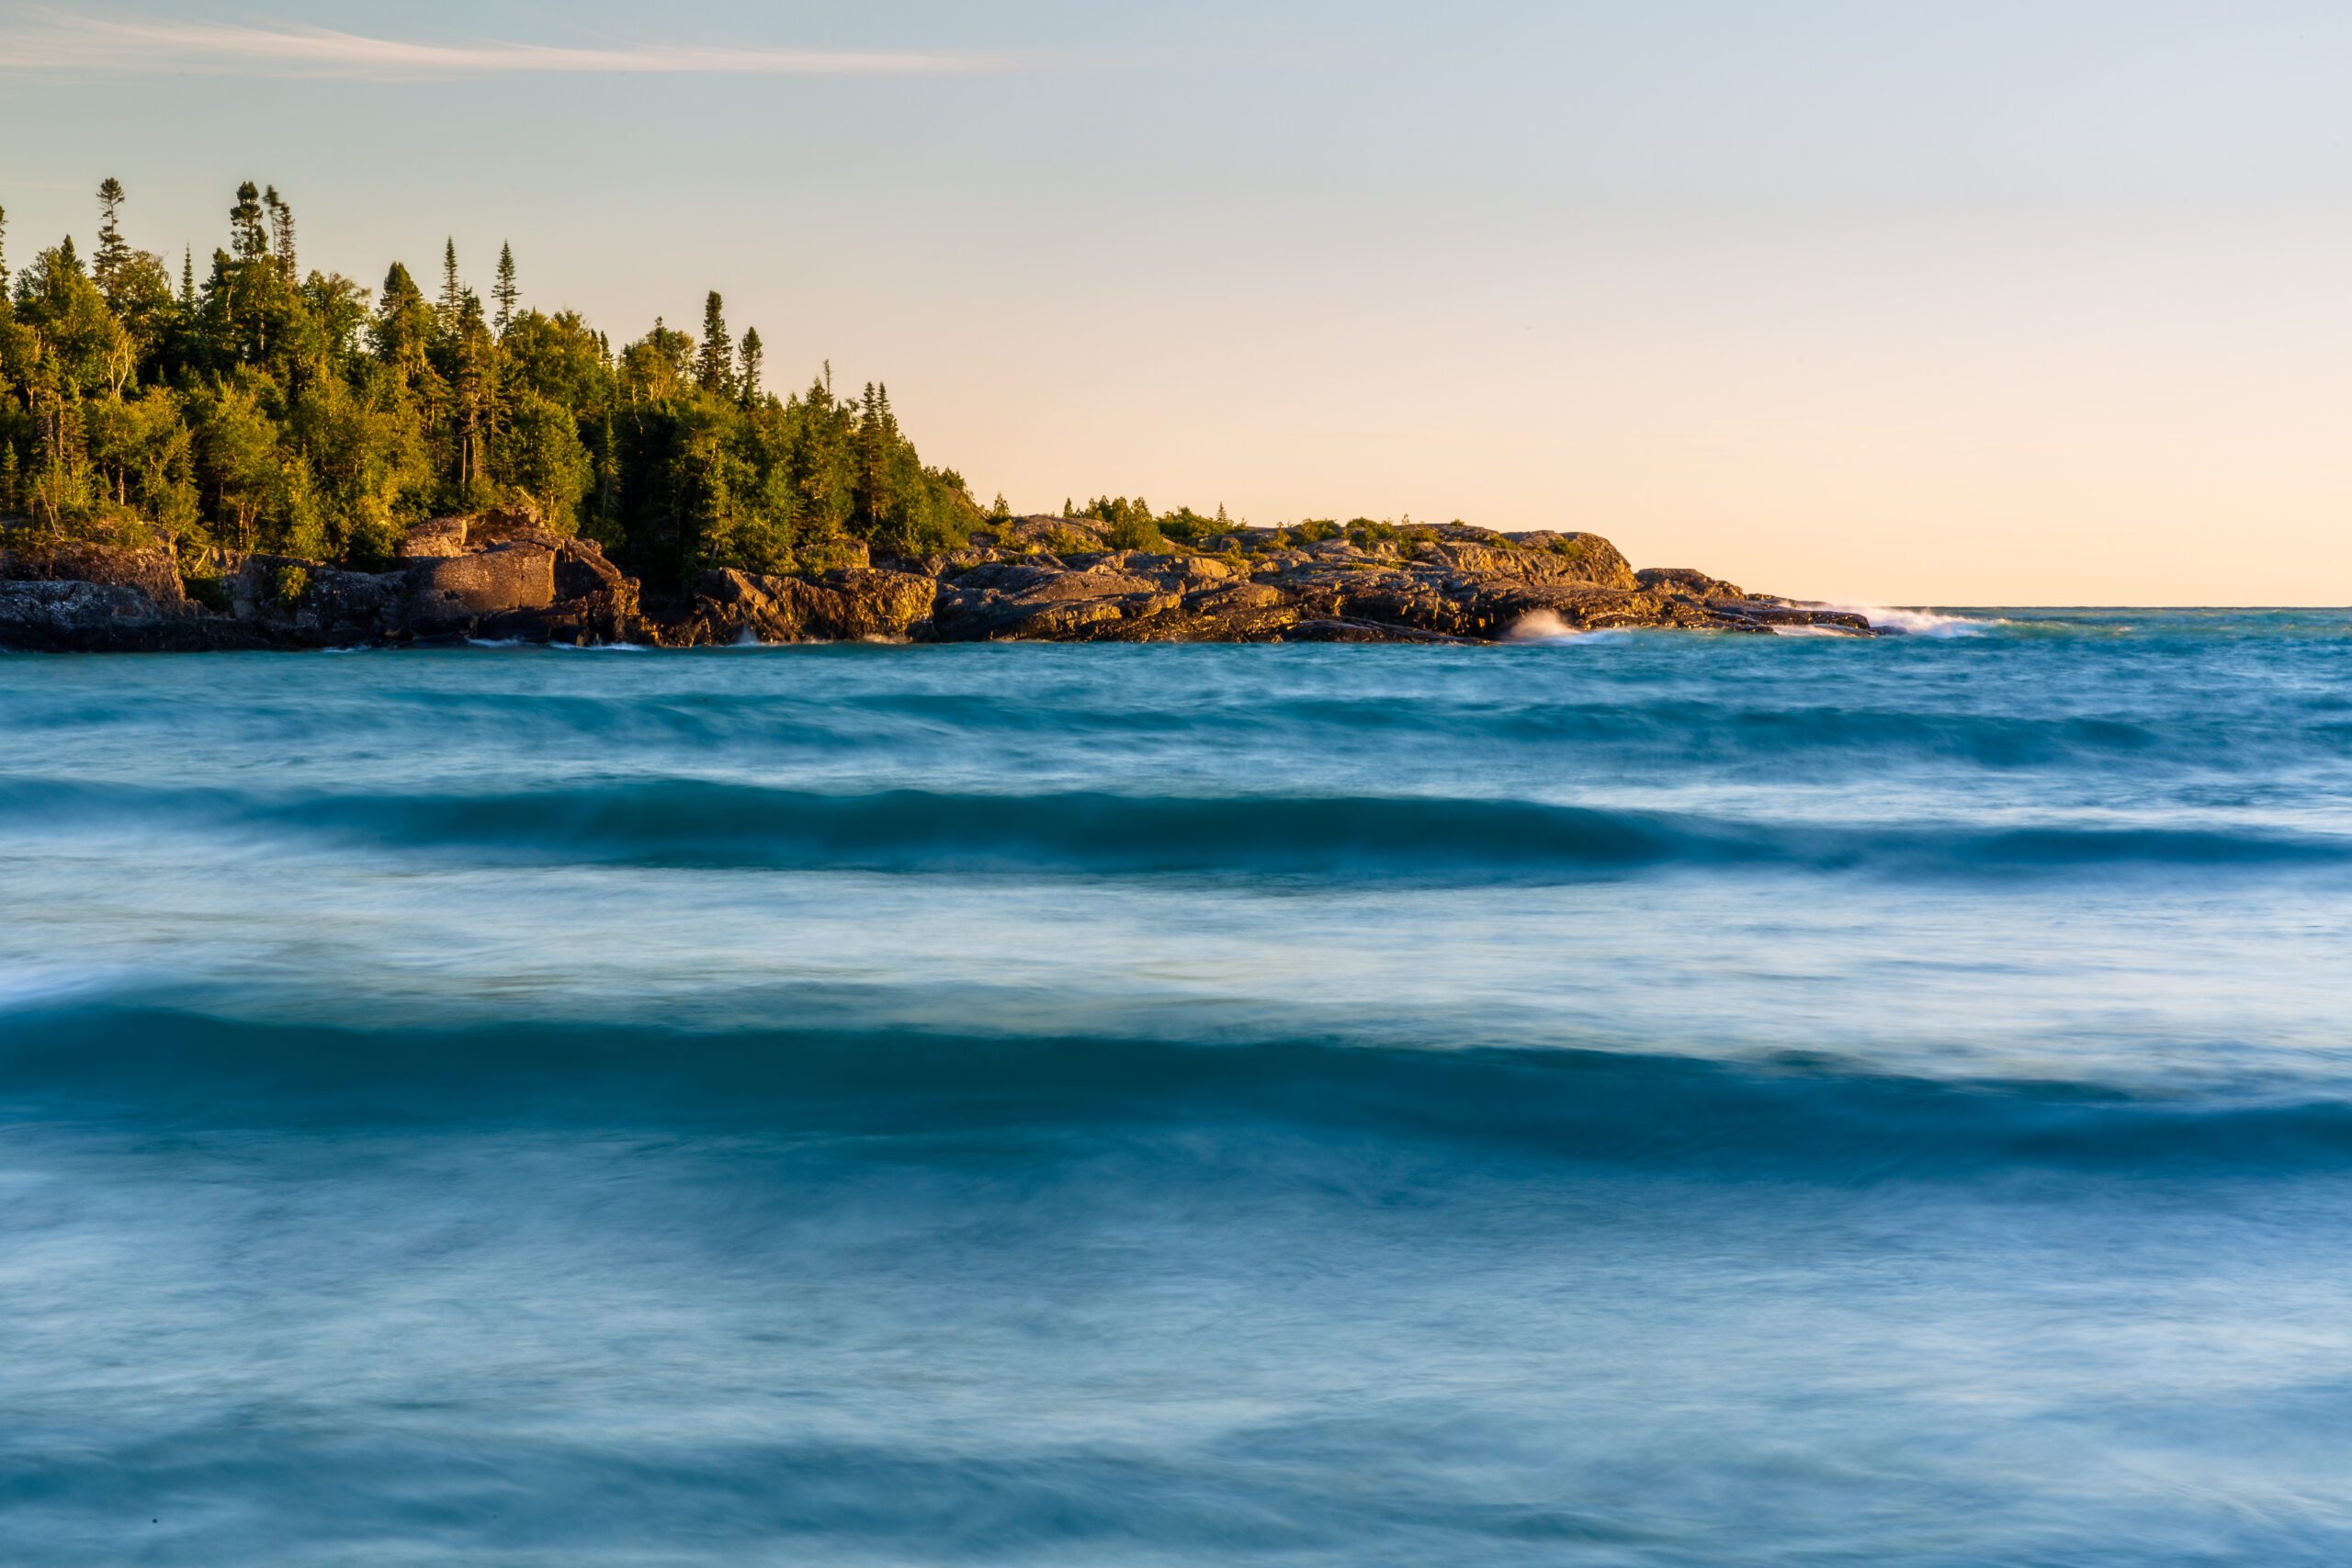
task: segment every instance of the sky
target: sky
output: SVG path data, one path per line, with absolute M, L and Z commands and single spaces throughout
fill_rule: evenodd
M 130 239 L 169 255 L 221 245 L 237 182 L 274 183 L 297 211 L 304 262 L 377 283 L 392 259 L 429 271 L 449 236 L 482 288 L 511 242 L 529 304 L 581 309 L 618 340 L 699 320 L 706 289 L 765 340 L 772 383 L 883 381 L 924 454 L 1028 512 L 1102 492 L 1273 521 L 1359 515 L 1602 533 L 1639 565 L 1697 565 L 1753 589 L 1870 604 L 2352 604 L 2352 6 L 2279 0 L 1193 0 L 1160 6 L 1080 0 L 866 0 L 861 6 L 581 0 L 31 7 L 0 0 L 0 192 L 13 262 L 70 230 L 87 248 L 99 178 L 122 179 Z

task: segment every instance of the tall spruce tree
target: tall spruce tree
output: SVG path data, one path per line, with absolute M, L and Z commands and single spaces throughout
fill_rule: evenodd
M 452 237 L 446 241 L 443 274 L 443 287 L 437 304 L 437 312 L 444 333 L 455 334 L 463 320 L 464 290 L 459 276 L 457 254 Z
M 0 313 L 5 313 L 7 308 L 7 299 L 9 275 L 6 261 L 5 239 L 6 233 L 6 207 L 0 207 Z
M 503 338 L 513 320 L 519 295 L 515 267 L 510 243 L 503 243 L 497 270 L 493 296 L 497 308 L 493 324 L 498 334 Z
M 235 259 L 241 262 L 252 262 L 266 254 L 268 247 L 259 188 L 249 180 L 241 184 L 237 191 L 237 203 L 231 210 Z
M 294 220 L 289 206 L 282 199 L 273 185 L 266 189 L 263 199 L 269 215 L 273 246 L 279 276 L 289 287 L 296 282 L 298 274 L 295 248 Z
M 446 243 L 442 309 L 397 265 L 372 303 L 349 280 L 317 273 L 292 288 L 284 280 L 296 254 L 290 209 L 280 192 L 248 181 L 238 187 L 228 240 L 201 276 L 185 247 L 175 304 L 166 265 L 124 243 L 119 185 L 109 182 L 97 254 L 117 291 L 94 287 L 70 239 L 17 276 L 0 270 L 0 511 L 14 461 L 16 505 L 53 527 L 195 547 L 227 544 L 377 570 L 414 520 L 532 494 L 554 525 L 581 527 L 657 592 L 675 588 L 677 572 L 705 564 L 765 571 L 819 570 L 857 543 L 900 554 L 954 548 L 982 515 L 958 475 L 925 466 L 899 429 L 879 382 L 864 400 L 836 398 L 830 366 L 806 394 L 782 399 L 764 390 L 763 346 L 756 331 L 729 341 L 720 298 L 711 296 L 699 342 L 663 324 L 624 346 L 574 315 L 524 311 L 513 289 L 511 247 L 502 246 L 498 303 L 507 332 L 494 339 Z M 11 293 L 40 284 L 31 310 L 16 308 Z
M 740 400 L 748 407 L 760 398 L 760 387 L 763 367 L 763 346 L 757 329 L 746 330 L 741 344 L 737 379 Z
M 109 176 L 101 181 L 96 192 L 102 217 L 93 270 L 95 279 L 110 299 L 116 294 L 124 267 L 132 253 L 119 232 L 119 210 L 127 194 L 118 178 Z
M 723 397 L 731 394 L 734 378 L 732 344 L 724 321 L 722 297 L 715 290 L 707 293 L 703 325 L 703 338 L 695 366 L 696 385 L 705 391 Z

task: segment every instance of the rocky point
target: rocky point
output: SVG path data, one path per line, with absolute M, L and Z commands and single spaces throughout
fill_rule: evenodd
M 185 561 L 167 553 L 41 542 L 21 528 L 0 552 L 0 647 L 56 651 L 153 651 L 426 645 L 480 640 L 683 647 L 808 641 L 1329 642 L 1483 643 L 1604 628 L 1660 627 L 1752 635 L 1794 626 L 1838 635 L 1879 635 L 1864 616 L 1745 590 L 1692 569 L 1634 570 L 1610 541 L 1588 533 L 1502 533 L 1460 525 L 1362 532 L 1306 544 L 1251 529 L 1154 551 L 1121 550 L 1088 521 L 1043 516 L 997 521 L 951 554 L 860 560 L 803 574 L 761 575 L 730 569 L 691 572 L 673 595 L 652 600 L 592 541 L 558 535 L 527 507 L 428 521 L 409 530 L 389 569 L 367 572 L 286 556 L 215 550 Z

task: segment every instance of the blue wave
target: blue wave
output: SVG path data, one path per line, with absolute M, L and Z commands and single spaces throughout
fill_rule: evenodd
M 2352 1168 L 2352 1101 L 2299 1091 L 2153 1097 L 2091 1082 L 1906 1077 L 1820 1056 L 1736 1064 L 1672 1055 L 1559 1049 L 1400 1050 L 1306 1042 L 1223 1044 L 873 1032 L 715 1032 L 600 1025 L 384 1030 L 238 1021 L 191 1012 L 101 1003 L 0 1015 L 0 1105 L 165 1125 L 467 1123 L 755 1130 L 769 1136 L 916 1136 L 979 1156 L 1028 1158 L 1085 1139 L 1162 1128 L 1237 1127 L 1261 1138 L 1434 1143 L 1495 1158 L 1725 1174 L 1752 1171 L 1843 1184 L 2037 1168 L 2156 1176 L 2276 1175 Z
M 1788 824 L 1492 799 L 1384 795 L 1266 796 L 1128 795 L 1090 791 L 1020 795 L 901 790 L 847 795 L 665 779 L 493 793 L 270 795 L 216 789 L 170 790 L 23 780 L 0 786 L 0 808 L 17 827 L 130 826 L 351 844 L 390 852 L 458 852 L 511 863 L 673 865 L 694 867 L 1131 875 L 1221 874 L 1429 877 L 1538 882 L 1683 867 L 1769 868 L 1935 877 L 1999 877 L 2183 867 L 2352 867 L 2352 837 L 2217 826 L 2154 827 L 2066 824 L 2002 828 L 1934 822 L 1883 825 Z

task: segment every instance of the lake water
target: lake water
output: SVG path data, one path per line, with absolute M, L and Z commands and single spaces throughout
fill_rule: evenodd
M 1889 640 L 1611 634 L 1516 648 L 847 647 L 676 653 L 514 649 L 0 660 L 0 1560 L 20 1565 L 221 1564 L 2341 1564 L 2352 1541 L 2352 612 L 1968 612 Z

